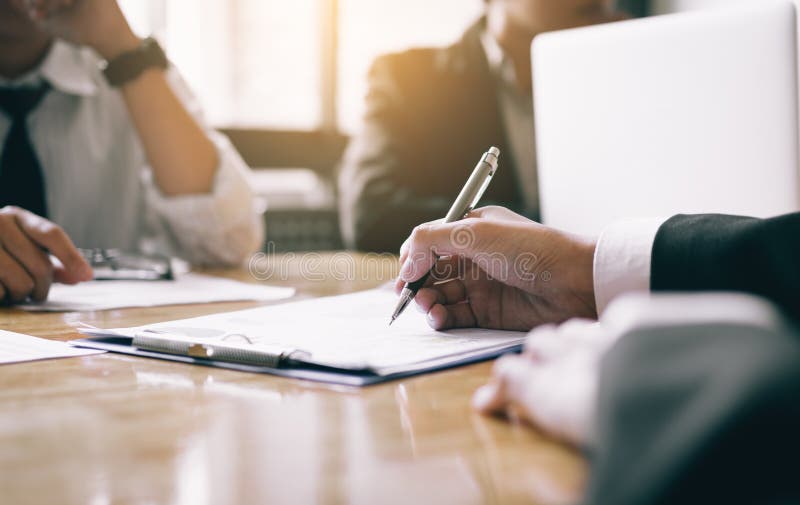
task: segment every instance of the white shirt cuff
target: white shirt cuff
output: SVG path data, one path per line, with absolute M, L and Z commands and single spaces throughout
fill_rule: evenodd
M 263 211 L 257 208 L 256 199 L 249 180 L 249 169 L 227 137 L 206 126 L 199 101 L 195 97 L 174 66 L 170 66 L 167 72 L 167 80 L 175 93 L 187 110 L 203 128 L 217 150 L 219 161 L 213 184 L 213 190 L 207 194 L 168 196 L 163 195 L 155 183 L 151 169 L 143 170 L 143 182 L 146 193 L 148 215 L 146 238 L 140 246 L 143 251 L 156 251 L 176 255 L 196 265 L 240 265 L 251 253 L 260 249 L 264 236 Z
M 164 196 L 156 186 L 149 171 L 145 172 L 145 183 L 150 206 L 171 232 L 167 235 L 172 236 L 174 253 L 194 264 L 201 265 L 236 265 L 244 261 L 250 253 L 259 250 L 263 236 L 263 226 L 261 214 L 256 207 L 255 197 L 248 180 L 248 168 L 225 137 L 213 131 L 210 136 L 216 147 L 220 161 L 215 176 L 212 190 L 209 194 L 197 195 Z
M 657 232 L 666 219 L 639 219 L 621 221 L 610 226 L 602 233 L 597 245 L 594 258 L 594 279 L 595 299 L 598 315 L 602 314 L 613 299 L 624 293 L 639 291 L 649 291 L 652 249 Z

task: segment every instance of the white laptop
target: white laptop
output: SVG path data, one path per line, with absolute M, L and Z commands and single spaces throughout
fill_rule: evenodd
M 542 216 L 545 224 L 576 232 L 597 234 L 610 223 L 621 218 L 667 216 L 677 213 L 719 212 L 764 217 L 800 210 L 800 183 L 798 179 L 798 105 L 796 15 L 791 1 L 768 1 L 753 5 L 671 15 L 544 34 L 533 42 L 534 91 Z

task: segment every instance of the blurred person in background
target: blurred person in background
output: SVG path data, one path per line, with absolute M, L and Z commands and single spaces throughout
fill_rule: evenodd
M 544 32 L 623 19 L 613 0 L 485 0 L 485 15 L 468 28 L 460 40 L 450 47 L 414 49 L 377 58 L 369 72 L 366 110 L 362 124 L 345 154 L 339 178 L 341 227 L 346 246 L 359 250 L 396 252 L 402 241 L 416 224 L 443 217 L 482 153 L 492 144 L 502 149 L 501 168 L 484 198 L 485 202 L 500 204 L 533 219 L 539 217 L 539 200 L 535 154 L 530 47 L 534 36 Z
M 247 179 L 247 167 L 226 139 L 203 123 L 200 107 L 155 40 L 136 37 L 115 0 L 0 0 L 0 197 L 0 301 L 45 300 L 52 280 L 70 283 L 91 279 L 93 273 L 76 249 L 101 247 L 176 255 L 196 264 L 235 265 L 260 247 L 263 231 Z

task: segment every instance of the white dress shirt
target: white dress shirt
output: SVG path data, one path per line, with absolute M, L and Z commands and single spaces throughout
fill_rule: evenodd
M 99 247 L 177 255 L 195 264 L 238 264 L 260 247 L 263 236 L 262 222 L 256 210 L 253 193 L 248 182 L 248 168 L 226 138 L 205 125 L 199 105 L 173 66 L 167 72 L 168 82 L 187 109 L 200 123 L 216 147 L 219 160 L 212 191 L 202 195 L 163 196 L 154 182 L 145 154 L 120 92 L 108 85 L 98 66 L 100 60 L 93 51 L 56 41 L 39 67 L 25 76 L 12 81 L 0 79 L 0 86 L 34 85 L 46 80 L 52 88 L 28 118 L 28 129 L 44 175 L 48 218 L 62 227 L 77 246 L 87 248 Z M 0 113 L 0 147 L 10 128 L 10 120 Z

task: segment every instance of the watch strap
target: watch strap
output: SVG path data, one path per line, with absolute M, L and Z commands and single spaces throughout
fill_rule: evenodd
M 161 47 L 154 38 L 148 37 L 135 49 L 124 53 L 107 62 L 103 72 L 109 84 L 114 87 L 119 87 L 137 78 L 146 70 L 152 68 L 166 69 L 168 66 L 168 61 L 166 55 Z

